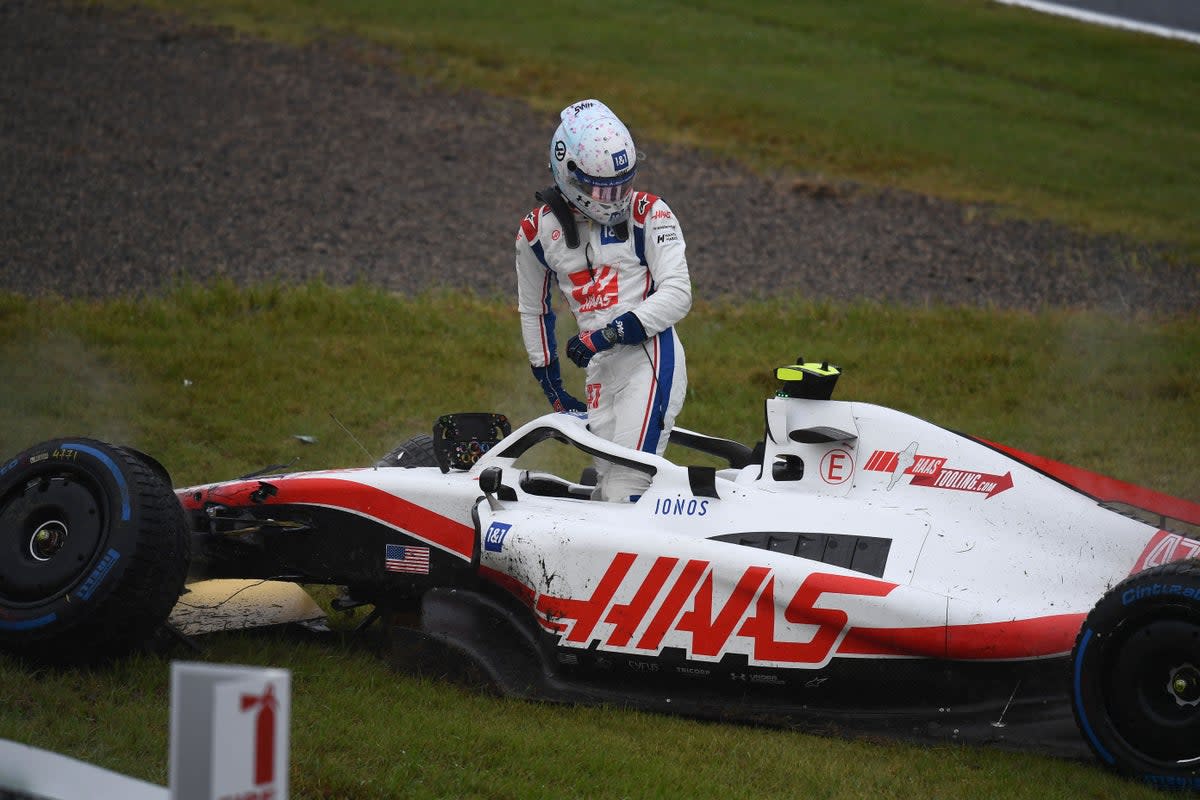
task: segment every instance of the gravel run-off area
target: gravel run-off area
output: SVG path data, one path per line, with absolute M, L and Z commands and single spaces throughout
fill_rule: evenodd
M 128 12 L 34 0 L 0 1 L 0 278 L 0 288 L 19 293 L 93 297 L 160 292 L 182 280 L 301 281 L 320 276 L 335 284 L 363 281 L 407 294 L 436 286 L 504 296 L 515 294 L 511 243 L 519 221 L 533 205 L 533 192 L 548 183 L 547 146 L 556 116 L 478 93 L 446 91 L 388 66 L 396 60 L 377 48 L 340 39 L 295 49 L 143 11 Z M 1110 237 L 1086 236 L 1049 223 L 1018 221 L 987 208 L 800 175 L 762 175 L 693 150 L 642 140 L 646 158 L 638 185 L 667 199 L 683 224 L 696 297 L 711 299 L 785 294 L 835 302 L 878 301 L 912 305 L 947 304 L 1026 309 L 1087 308 L 1152 315 L 1191 314 L 1200 309 L 1200 269 L 1156 248 Z

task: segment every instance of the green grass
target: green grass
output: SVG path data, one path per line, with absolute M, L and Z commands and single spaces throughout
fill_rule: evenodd
M 403 299 L 364 286 L 341 290 L 314 283 L 294 288 L 185 287 L 165 297 L 103 302 L 0 297 L 0 369 L 12 382 L 0 398 L 0 451 L 14 451 L 57 434 L 87 434 L 136 446 L 163 460 L 180 485 L 227 477 L 298 458 L 297 468 L 312 469 L 368 463 L 368 458 L 338 424 L 346 426 L 375 458 L 414 433 L 427 432 L 440 412 L 501 410 L 517 424 L 544 412 L 544 402 L 528 370 L 509 301 L 439 294 Z M 774 391 L 772 369 L 799 356 L 830 359 L 846 368 L 836 396 L 892 406 L 938 423 L 1175 494 L 1200 500 L 1200 365 L 1200 319 L 1131 320 L 1101 313 L 1051 312 L 1036 314 L 948 308 L 905 310 L 867 304 L 840 306 L 782 299 L 749 304 L 701 303 L 679 326 L 689 354 L 689 391 L 681 426 L 751 442 L 761 437 L 762 400 Z M 566 385 L 581 396 L 581 372 L 566 365 Z M 304 444 L 296 436 L 316 436 L 316 444 Z
M 340 290 L 315 283 L 294 288 L 183 287 L 164 297 L 101 302 L 0 296 L 0 452 L 8 454 L 56 434 L 84 434 L 137 446 L 163 461 L 179 485 L 225 478 L 299 457 L 298 469 L 365 464 L 369 460 L 329 416 L 332 411 L 376 457 L 447 410 L 499 410 L 518 423 L 544 412 L 544 400 L 529 374 L 510 301 L 435 294 L 406 299 L 363 286 Z M 611 709 L 576 709 L 498 699 L 396 673 L 364 644 L 306 642 L 237 635 L 205 638 L 204 660 L 283 666 L 293 670 L 292 797 L 301 798 L 472 797 L 729 797 L 900 798 L 914 796 L 1113 800 L 1157 796 L 1093 766 L 995 750 L 826 739 L 785 731 L 710 724 Z M 1085 313 L 995 313 L 965 309 L 900 310 L 867 305 L 838 307 L 797 301 L 699 305 L 680 327 L 690 355 L 690 394 L 679 424 L 748 441 L 760 436 L 762 399 L 773 392 L 772 368 L 799 355 L 831 359 L 847 368 L 835 396 L 896 406 L 938 422 L 1198 500 L 1200 393 L 1200 319 L 1134 320 Z M 0 737 L 34 745 L 166 785 L 168 661 L 140 656 L 102 671 L 38 671 L 0 656 Z M 567 384 L 577 390 L 581 374 L 568 366 Z M 316 444 L 302 444 L 296 434 L 317 436 Z
M 994 203 L 1018 215 L 1052 219 L 1089 230 L 1176 243 L 1194 260 L 1200 245 L 1194 210 L 1200 189 L 1200 50 L 1191 44 L 1091 26 L 979 0 L 831 0 L 797 3 L 788 0 L 614 1 L 586 15 L 575 5 L 521 1 L 500 3 L 464 0 L 434 4 L 381 0 L 149 0 L 148 4 L 258 35 L 300 43 L 316 37 L 349 35 L 395 48 L 395 63 L 450 86 L 470 86 L 517 98 L 547 112 L 586 95 L 604 98 L 639 132 L 656 140 L 695 144 L 773 172 L 784 170 L 914 190 L 972 202 Z
M 609 708 L 569 707 L 499 699 L 443 683 L 397 675 L 372 648 L 356 642 L 316 642 L 263 633 L 213 635 L 202 640 L 207 651 L 198 660 L 279 667 L 292 671 L 291 797 L 348 800 L 395 798 L 629 798 L 674 797 L 863 799 L 975 797 L 1052 800 L 1148 800 L 1162 795 L 1106 774 L 1093 765 L 1024 754 L 955 746 L 917 747 L 895 742 L 820 738 L 789 731 L 709 723 Z M 20 688 L 13 702 L 0 703 L 0 736 L 47 748 L 160 785 L 167 785 L 169 666 L 166 660 L 143 655 L 104 671 L 34 671 L 0 655 L 0 685 Z

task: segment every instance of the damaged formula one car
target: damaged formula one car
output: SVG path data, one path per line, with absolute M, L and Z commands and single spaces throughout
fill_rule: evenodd
M 410 623 L 392 628 L 397 651 L 451 654 L 510 695 L 574 702 L 608 702 L 710 717 L 762 721 L 832 732 L 887 732 L 936 740 L 992 741 L 1071 754 L 1091 751 L 1110 768 L 1163 787 L 1200 789 L 1200 506 L 959 433 L 875 404 L 829 400 L 839 372 L 825 363 L 779 368 L 780 392 L 765 402 L 765 436 L 753 447 L 676 428 L 671 442 L 718 466 L 688 466 L 614 445 L 589 433 L 584 418 L 549 414 L 513 430 L 499 414 L 451 414 L 373 467 L 256 476 L 173 490 L 164 467 L 138 451 L 79 438 L 44 443 L 0 464 L 0 647 L 47 657 L 109 654 L 133 647 L 161 626 L 190 575 L 266 579 L 345 586 L 343 602 L 374 605 L 376 615 Z M 580 471 L 554 466 L 573 453 L 642 470 L 653 478 L 647 491 L 632 503 L 597 502 Z

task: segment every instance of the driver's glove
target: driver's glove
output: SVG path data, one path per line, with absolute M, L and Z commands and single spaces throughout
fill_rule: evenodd
M 647 336 L 642 324 L 634 312 L 630 311 L 618 317 L 604 328 L 590 331 L 582 331 L 569 340 L 567 346 L 568 357 L 579 367 L 586 368 L 592 357 L 597 353 L 611 348 L 616 344 L 636 344 L 645 340 Z
M 548 400 L 555 412 L 586 412 L 586 405 L 572 396 L 563 388 L 558 360 L 554 359 L 544 367 L 530 366 L 533 373 Z

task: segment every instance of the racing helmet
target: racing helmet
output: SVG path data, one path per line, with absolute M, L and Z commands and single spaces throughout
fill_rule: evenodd
M 623 123 L 607 106 L 593 98 L 569 104 L 561 113 L 561 122 L 550 141 L 550 168 L 557 186 L 569 203 L 590 219 L 602 225 L 615 226 L 630 218 L 632 185 L 637 165 L 637 153 L 631 134 Z

